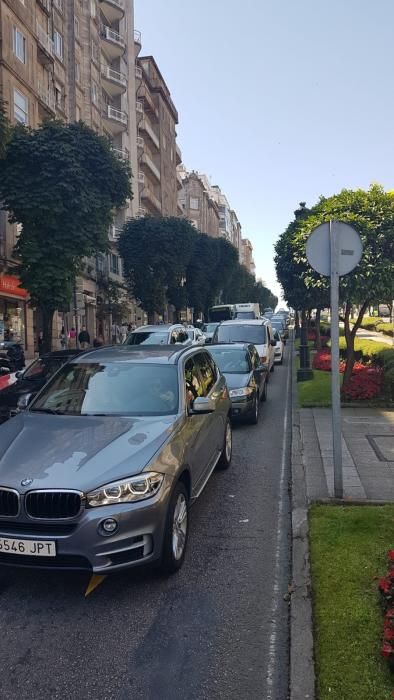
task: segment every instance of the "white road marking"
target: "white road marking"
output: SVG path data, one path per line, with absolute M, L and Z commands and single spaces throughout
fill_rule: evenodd
M 291 373 L 291 369 L 289 365 L 286 388 L 286 399 L 284 416 L 283 431 L 282 452 L 279 487 L 278 524 L 275 551 L 274 581 L 271 611 L 271 627 L 269 641 L 268 663 L 266 676 L 267 680 L 267 688 L 265 700 L 275 700 L 274 695 L 274 683 L 276 668 L 278 661 L 278 655 L 276 649 L 279 623 L 278 616 L 279 604 L 282 599 L 280 592 L 280 565 L 281 545 L 283 532 L 284 502 L 284 486 L 286 466 L 287 431 L 288 427 L 289 399 L 289 390 Z

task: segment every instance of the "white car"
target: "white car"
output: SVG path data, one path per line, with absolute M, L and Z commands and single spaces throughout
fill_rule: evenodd
M 268 370 L 273 372 L 275 365 L 274 356 L 275 358 L 274 349 L 276 344 L 273 335 L 273 330 L 270 322 L 266 319 L 258 320 L 237 320 L 225 321 L 219 324 L 213 337 L 213 344 L 218 343 L 228 343 L 239 342 L 253 344 L 256 348 L 259 355 L 261 364 L 266 365 Z
M 204 345 L 205 343 L 205 337 L 201 330 L 197 328 L 193 327 L 187 327 L 185 332 L 189 335 L 188 336 L 191 341 L 191 345 Z
M 273 339 L 276 343 L 274 347 L 274 362 L 277 364 L 283 364 L 284 348 L 284 343 L 282 339 L 280 334 L 277 329 L 273 329 Z

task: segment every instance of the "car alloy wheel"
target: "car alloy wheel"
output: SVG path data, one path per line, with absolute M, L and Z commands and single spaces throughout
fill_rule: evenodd
M 232 454 L 232 429 L 230 420 L 227 416 L 226 424 L 223 449 L 219 460 L 216 468 L 223 470 L 229 468 L 231 462 Z
M 256 425 L 258 424 L 259 416 L 259 397 L 258 393 L 256 393 L 253 407 L 253 411 L 249 421 L 251 424 Z
M 183 555 L 186 543 L 186 539 L 188 522 L 187 501 L 183 493 L 179 493 L 173 515 L 173 527 L 172 544 L 174 557 L 177 561 L 181 559 Z

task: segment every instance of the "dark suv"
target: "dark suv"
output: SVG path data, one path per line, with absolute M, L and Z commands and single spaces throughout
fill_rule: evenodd
M 0 391 L 0 424 L 18 412 L 18 400 L 24 395 L 29 395 L 31 399 L 36 395 L 54 373 L 62 366 L 81 353 L 81 350 L 71 349 L 48 353 L 35 360 L 25 371 L 17 373 L 17 381 L 12 385 Z

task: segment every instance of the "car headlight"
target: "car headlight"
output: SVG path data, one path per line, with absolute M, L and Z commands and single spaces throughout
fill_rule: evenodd
M 243 397 L 251 395 L 254 391 L 255 390 L 251 387 L 242 387 L 244 388 L 230 390 L 229 394 L 231 398 L 239 397 Z
M 130 478 L 108 484 L 88 493 L 87 496 L 87 506 L 93 507 L 140 501 L 150 498 L 157 494 L 160 489 L 164 479 L 164 475 L 154 472 L 147 472 Z

